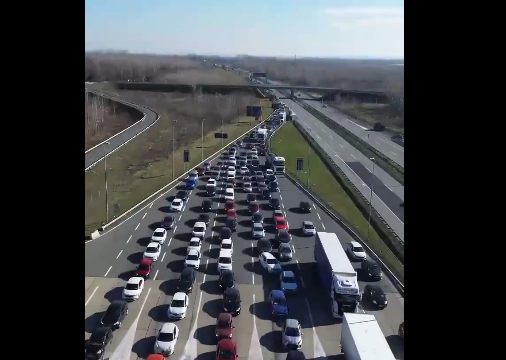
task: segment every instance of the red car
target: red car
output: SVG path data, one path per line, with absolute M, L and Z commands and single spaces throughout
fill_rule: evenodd
M 147 279 L 150 277 L 152 269 L 153 269 L 153 264 L 152 260 L 144 258 L 145 259 L 142 259 L 136 271 L 136 276 L 141 277 Z
M 276 219 L 275 217 L 276 230 L 283 230 L 288 231 L 289 229 L 288 223 L 286 221 L 283 217 L 277 217 Z
M 238 357 L 237 348 L 237 344 L 234 340 L 228 339 L 224 339 L 220 340 L 217 346 L 216 355 L 216 360 L 228 360 L 237 359 Z
M 233 316 L 229 313 L 220 313 L 217 319 L 215 333 L 218 340 L 225 339 L 231 339 L 233 336 L 233 330 L 235 327 L 233 323 Z
M 227 212 L 231 210 L 234 210 L 235 206 L 233 201 L 231 200 L 227 200 L 225 203 L 224 207 Z
M 235 210 L 236 209 L 231 209 L 233 210 L 228 210 L 227 213 L 227 218 L 237 219 L 237 214 Z

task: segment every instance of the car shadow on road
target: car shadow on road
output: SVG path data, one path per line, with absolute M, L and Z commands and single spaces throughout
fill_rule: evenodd
M 146 246 L 151 242 L 151 238 L 149 237 L 145 237 L 138 239 L 137 242 L 140 246 L 144 247 L 148 247 Z
M 122 300 L 123 287 L 115 287 L 107 292 L 106 294 L 105 292 L 104 298 L 110 303 L 117 300 Z
M 400 360 L 404 360 L 404 343 L 402 339 L 397 335 L 389 335 L 385 337 L 389 345 L 395 358 L 396 359 Z
M 179 279 L 173 279 L 162 282 L 159 287 L 159 290 L 167 296 L 172 296 L 176 293 L 178 289 L 177 288 L 178 285 Z
M 177 256 L 184 257 L 186 257 L 187 253 L 187 247 L 179 247 L 172 250 L 171 253 Z
M 128 256 L 127 259 L 129 262 L 135 265 L 138 265 L 141 261 L 143 257 L 144 252 L 136 252 L 138 253 L 134 253 Z
M 210 295 L 222 295 L 222 291 L 219 287 L 219 283 L 216 279 L 212 281 L 205 281 L 207 282 L 201 284 L 200 289 L 204 292 Z
M 85 332 L 88 333 L 93 333 L 100 325 L 100 321 L 103 313 L 99 312 L 98 312 L 91 315 L 85 319 Z
M 160 305 L 156 306 L 149 310 L 148 315 L 152 320 L 156 322 L 163 323 L 168 321 L 168 314 L 169 304 L 162 304 L 164 305 Z
M 194 359 L 196 360 L 215 360 L 216 358 L 216 352 L 212 351 L 214 352 L 208 352 L 200 354 Z
M 132 352 L 136 354 L 139 358 L 146 359 L 153 352 L 153 348 L 156 337 L 154 336 L 148 336 L 150 337 L 143 338 L 136 342 L 132 347 Z
M 200 344 L 205 345 L 210 345 L 208 346 L 216 345 L 215 326 L 216 325 L 209 325 L 198 328 L 195 335 L 194 335 L 196 339 Z
M 216 319 L 221 312 L 222 312 L 223 304 L 223 300 L 221 299 L 214 299 L 208 301 L 203 305 L 202 310 L 208 315 L 212 318 Z
M 260 344 L 264 347 L 270 352 L 274 353 L 278 353 L 285 352 L 285 351 L 282 345 L 282 341 L 281 332 L 279 331 L 271 331 L 271 332 L 264 334 L 260 339 Z
M 245 264 L 244 265 L 244 269 L 249 272 L 261 276 L 263 275 L 264 271 L 261 265 L 260 265 L 257 261 L 253 263 L 249 262 Z

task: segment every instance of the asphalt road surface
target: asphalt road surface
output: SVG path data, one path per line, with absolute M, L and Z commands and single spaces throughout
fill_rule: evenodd
M 137 121 L 135 124 L 124 131 L 107 140 L 110 144 L 102 144 L 85 153 L 85 169 L 103 158 L 105 154 L 107 154 L 113 151 L 157 121 L 158 114 L 148 108 L 135 106 L 129 103 L 126 103 L 117 98 L 109 97 L 115 101 L 123 103 L 128 106 L 136 107 L 145 114 L 145 116 L 142 121 Z
M 283 101 L 288 107 L 294 111 L 297 116 L 297 121 L 307 129 L 312 137 L 320 144 L 324 150 L 333 160 L 367 199 L 371 199 L 371 189 L 373 188 L 372 204 L 375 209 L 385 220 L 388 225 L 395 230 L 396 234 L 404 241 L 404 208 L 399 206 L 404 200 L 404 187 L 378 166 L 374 166 L 374 174 L 372 161 L 296 103 L 294 101 L 283 99 Z M 277 96 L 282 95 L 274 91 Z
M 300 201 L 310 201 L 296 186 L 283 176 L 278 176 L 281 191 L 273 194 L 280 199 L 293 235 L 294 260 L 283 265 L 285 269 L 293 270 L 299 278 L 300 294 L 288 298 L 290 316 L 299 320 L 304 329 L 302 350 L 308 358 L 330 359 L 340 353 L 340 322 L 332 318 L 326 297 L 315 283 L 313 250 L 314 238 L 301 236 L 300 227 L 303 220 L 311 220 L 319 231 L 335 232 L 343 243 L 351 241 L 347 233 L 319 208 L 313 204 L 313 212 L 307 216 L 297 212 Z M 152 351 L 156 332 L 164 322 L 168 322 L 167 314 L 168 304 L 176 290 L 176 283 L 183 266 L 183 260 L 194 222 L 200 212 L 201 201 L 206 197 L 203 189 L 207 176 L 199 180 L 199 188 L 193 191 L 183 211 L 176 216 L 176 228 L 170 232 L 159 259 L 140 299 L 131 305 L 128 317 L 122 328 L 116 331 L 115 339 L 106 352 L 110 360 L 145 359 Z M 169 204 L 178 189 L 173 189 L 100 238 L 85 245 L 85 340 L 96 326 L 101 314 L 111 301 L 121 298 L 122 287 L 135 269 L 154 230 L 167 213 Z M 239 358 L 253 360 L 285 360 L 286 354 L 281 345 L 280 327 L 269 318 L 269 307 L 265 301 L 270 291 L 278 287 L 278 278 L 265 275 L 257 261 L 253 249 L 257 242 L 251 239 L 251 226 L 246 204 L 246 194 L 237 189 L 235 200 L 238 217 L 237 231 L 233 236 L 234 243 L 233 268 L 242 300 L 242 313 L 237 317 L 234 337 L 238 342 Z M 217 287 L 217 260 L 219 243 L 214 237 L 223 225 L 224 216 L 220 194 L 214 198 L 215 207 L 202 249 L 203 255 L 197 278 L 198 285 L 190 297 L 190 305 L 186 319 L 177 322 L 181 333 L 172 359 L 214 359 L 215 346 L 214 325 L 220 311 L 221 297 Z M 385 310 L 377 311 L 362 303 L 365 311 L 375 315 L 397 359 L 403 359 L 403 347 L 396 334 L 399 325 L 404 319 L 404 300 L 386 277 L 381 284 L 388 295 L 389 305 Z M 267 201 L 261 200 L 262 214 L 266 220 L 267 239 L 273 238 L 274 231 L 270 222 L 272 211 L 266 207 Z M 360 282 L 362 288 L 366 283 Z

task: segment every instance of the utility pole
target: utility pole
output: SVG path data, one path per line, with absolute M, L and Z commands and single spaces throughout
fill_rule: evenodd
M 173 120 L 172 129 L 172 178 L 173 182 L 175 178 L 175 126 L 177 122 L 177 120 Z

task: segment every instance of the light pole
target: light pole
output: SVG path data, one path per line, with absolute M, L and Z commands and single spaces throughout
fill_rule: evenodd
M 367 239 L 369 242 L 370 236 L 371 225 L 372 207 L 372 202 L 374 190 L 375 167 L 375 158 L 369 158 L 372 162 L 373 166 L 372 167 L 372 181 L 370 191 L 369 207 L 368 222 L 368 226 Z
M 204 160 L 204 125 L 205 119 L 202 120 L 201 133 L 201 149 L 202 163 Z
M 310 164 L 311 148 L 311 144 L 312 143 L 308 142 L 309 147 L 308 152 L 308 159 L 307 163 L 308 165 L 308 169 L 307 174 L 308 172 L 307 181 L 307 187 L 309 191 L 310 189 Z M 308 133 L 311 134 L 311 128 L 307 128 Z
M 223 149 L 224 146 L 224 140 L 223 136 L 224 124 L 223 116 L 221 116 L 221 135 L 222 133 L 221 140 L 221 145 Z
M 174 182 L 175 176 L 175 126 L 178 120 L 173 120 L 172 127 L 172 179 Z
M 109 221 L 109 210 L 108 189 L 108 173 L 107 164 L 108 148 L 107 146 L 111 144 L 109 142 L 105 142 L 103 145 L 104 153 L 104 171 L 105 191 L 105 197 L 106 217 L 106 225 Z

